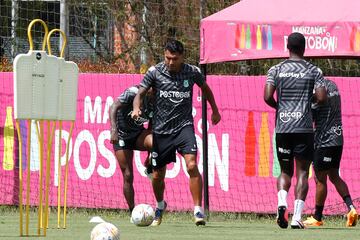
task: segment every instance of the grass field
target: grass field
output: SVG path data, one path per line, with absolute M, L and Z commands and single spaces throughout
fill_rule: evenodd
M 358 240 L 360 235 L 360 227 L 348 228 L 344 228 L 345 220 L 339 217 L 329 217 L 325 219 L 325 226 L 317 228 L 309 228 L 304 230 L 280 229 L 275 223 L 275 216 L 240 215 L 230 214 L 212 214 L 210 220 L 205 227 L 197 227 L 193 224 L 190 213 L 167 213 L 164 217 L 162 225 L 158 227 L 137 227 L 130 223 L 128 215 L 124 212 L 104 211 L 98 212 L 93 210 L 73 209 L 69 211 L 67 229 L 56 229 L 56 212 L 52 212 L 50 216 L 50 221 L 46 239 L 57 240 L 85 240 L 90 239 L 90 234 L 91 230 L 96 224 L 88 222 L 92 217 L 97 215 L 101 217 L 105 220 L 114 224 L 121 230 L 121 240 L 164 240 L 211 239 L 217 240 L 244 239 L 255 240 L 259 239 L 274 240 L 289 240 L 293 239 L 300 240 L 330 240 L 335 239 Z M 0 239 L 19 239 L 19 214 L 17 209 L 10 207 L 0 207 Z M 31 214 L 30 236 L 22 239 L 39 239 L 36 235 L 37 214 L 33 211 Z

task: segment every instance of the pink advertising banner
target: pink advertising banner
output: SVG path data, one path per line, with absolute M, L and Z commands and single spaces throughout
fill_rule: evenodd
M 287 45 L 288 35 L 295 31 L 304 34 L 306 41 L 306 47 L 305 56 L 313 57 L 335 56 L 360 57 L 360 17 L 354 9 L 360 8 L 360 2 L 356 0 L 347 0 L 340 2 L 336 0 L 306 0 L 302 1 L 288 0 L 243 0 L 202 20 L 200 28 L 201 41 L 200 54 L 200 60 L 202 64 L 229 61 L 234 61 L 250 59 L 283 58 L 288 56 Z
M 277 205 L 276 178 L 279 173 L 279 166 L 273 151 L 274 111 L 264 104 L 262 95 L 265 78 L 261 76 L 257 77 L 245 76 L 208 76 L 208 82 L 215 95 L 223 120 L 216 126 L 209 124 L 209 176 L 210 210 L 216 211 L 274 213 Z M 110 137 L 108 111 L 111 104 L 122 91 L 140 81 L 142 75 L 80 74 L 76 122 L 70 143 L 68 198 L 68 206 L 73 207 L 102 208 L 128 208 L 122 193 L 123 178 L 109 142 Z M 19 167 L 19 144 L 13 116 L 13 73 L 0 73 L 0 204 L 17 204 L 19 189 L 18 171 Z M 342 97 L 345 144 L 341 169 L 341 174 L 347 183 L 354 199 L 360 198 L 358 148 L 358 142 L 360 131 L 360 117 L 359 100 L 360 78 L 338 78 L 332 78 L 338 84 Z M 177 162 L 168 166 L 166 178 L 166 189 L 165 198 L 171 210 L 192 210 L 192 203 L 184 161 L 178 156 Z M 57 187 L 63 188 L 64 182 L 65 148 L 69 134 L 70 123 L 64 123 L 61 133 L 61 151 L 59 155 L 59 127 L 57 123 L 51 151 L 50 204 L 57 205 Z M 37 206 L 39 199 L 39 144 L 34 124 L 32 128 L 31 146 L 27 146 L 27 122 L 20 122 L 23 149 L 30 147 L 30 163 L 25 162 L 27 158 L 25 149 L 22 156 L 25 182 L 28 169 L 30 172 L 30 203 Z M 145 177 L 143 164 L 146 154 L 135 152 L 133 161 L 135 197 L 136 203 L 144 203 L 155 204 L 150 181 Z M 199 89 L 195 86 L 193 100 L 193 111 L 195 131 L 199 147 L 198 160 L 199 170 L 203 172 L 202 162 L 201 99 Z M 341 198 L 337 194 L 334 188 L 330 185 L 327 203 L 326 212 L 332 214 L 343 213 L 345 209 Z M 315 188 L 312 173 L 310 179 L 310 189 L 306 205 L 306 211 L 310 212 L 314 205 Z M 293 195 L 293 189 L 289 195 L 289 204 L 292 209 Z M 62 171 L 60 185 L 58 179 L 58 168 Z M 61 155 L 60 167 L 57 161 Z M 43 127 L 47 128 L 46 121 Z M 23 195 L 25 201 L 25 189 Z

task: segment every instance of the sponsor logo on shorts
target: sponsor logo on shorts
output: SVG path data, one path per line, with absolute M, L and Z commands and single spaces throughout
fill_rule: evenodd
M 331 162 L 332 160 L 332 158 L 330 157 L 324 157 L 323 162 Z
M 157 158 L 158 157 L 158 153 L 156 152 L 152 152 L 151 154 L 152 158 Z
M 197 147 L 195 143 L 191 149 L 191 151 L 195 152 L 196 150 L 197 152 Z
M 152 166 L 157 166 L 156 159 L 152 158 Z
M 158 153 L 156 152 L 152 152 L 151 154 L 152 166 L 157 166 L 157 163 L 155 157 L 156 159 L 158 157 Z
M 125 145 L 125 144 L 124 140 L 119 140 L 119 145 L 120 147 L 124 147 Z
M 278 149 L 280 153 L 289 154 L 291 153 L 291 150 L 289 149 L 284 149 L 280 147 Z
M 279 115 L 281 121 L 285 123 L 289 122 L 292 119 L 298 120 L 299 119 L 302 117 L 302 113 L 298 111 L 294 112 L 280 112 Z

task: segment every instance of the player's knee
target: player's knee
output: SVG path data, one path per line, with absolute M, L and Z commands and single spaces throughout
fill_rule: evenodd
M 325 185 L 327 184 L 327 178 L 322 177 L 320 178 L 317 177 L 316 180 L 316 184 Z
M 199 173 L 197 165 L 195 161 L 192 161 L 188 163 L 187 166 L 187 171 L 190 176 L 197 175 Z
M 315 176 L 316 176 L 315 179 L 316 183 L 325 184 L 326 184 L 327 180 L 327 172 L 325 171 L 321 171 L 317 170 Z
M 164 179 L 165 174 L 161 171 L 159 171 L 153 170 L 152 177 L 153 181 L 159 182 L 157 181 L 163 181 Z

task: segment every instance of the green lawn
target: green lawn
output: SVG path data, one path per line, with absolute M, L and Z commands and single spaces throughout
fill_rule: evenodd
M 344 220 L 339 217 L 333 217 L 325 219 L 325 226 L 320 228 L 310 228 L 303 230 L 281 229 L 276 225 L 274 216 L 259 217 L 255 215 L 217 214 L 213 214 L 210 220 L 205 227 L 197 227 L 191 222 L 191 213 L 169 213 L 165 215 L 161 227 L 137 227 L 130 223 L 127 214 L 123 212 L 105 211 L 98 212 L 94 210 L 79 210 L 73 209 L 69 211 L 68 220 L 68 225 L 67 229 L 56 229 L 56 212 L 52 212 L 50 216 L 50 223 L 46 239 L 57 240 L 62 240 L 66 239 L 73 240 L 85 240 L 90 239 L 90 233 L 95 224 L 89 222 L 90 218 L 97 215 L 117 226 L 121 230 L 121 240 L 163 240 L 209 239 L 220 240 L 240 239 L 289 240 L 293 239 L 300 240 L 329 240 L 333 239 L 340 240 L 358 240 L 360 235 L 360 226 L 350 229 L 344 227 Z M 0 239 L 19 239 L 19 216 L 18 211 L 14 208 L 4 207 L 0 207 Z M 30 233 L 33 236 L 22 239 L 39 239 L 36 235 L 37 218 L 35 212 L 32 211 Z

